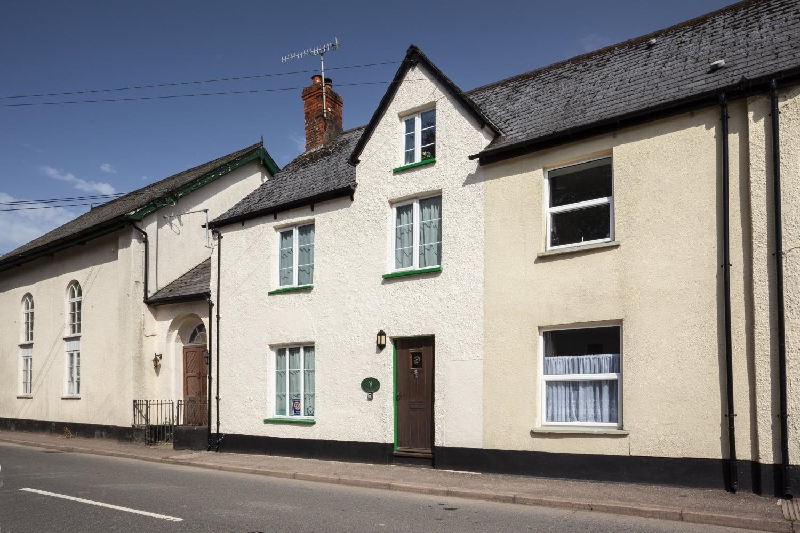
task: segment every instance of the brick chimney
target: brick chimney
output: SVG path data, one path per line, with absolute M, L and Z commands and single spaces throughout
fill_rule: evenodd
M 330 78 L 325 78 L 325 97 L 327 108 L 327 119 L 323 113 L 323 92 L 322 79 L 320 75 L 313 75 L 312 84 L 301 91 L 304 104 L 304 108 L 306 143 L 306 150 L 319 147 L 335 138 L 343 129 L 342 114 L 343 102 L 342 97 L 332 90 L 332 82 Z

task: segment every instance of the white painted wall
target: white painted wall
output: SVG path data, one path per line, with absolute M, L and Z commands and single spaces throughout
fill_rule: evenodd
M 379 353 L 376 349 L 376 333 L 383 328 L 390 337 L 434 335 L 436 344 L 435 393 L 435 445 L 482 447 L 483 317 L 483 195 L 482 170 L 466 157 L 481 150 L 490 139 L 420 66 L 409 72 L 364 150 L 356 167 L 358 186 L 353 203 L 345 198 L 291 211 L 222 228 L 221 347 L 221 430 L 225 433 L 346 441 L 393 442 L 393 377 L 391 345 Z M 442 273 L 384 280 L 391 235 L 391 202 L 440 191 L 442 195 L 443 229 Z M 316 425 L 308 426 L 264 424 L 263 419 L 274 416 L 274 346 L 292 343 L 316 345 Z M 278 229 L 312 220 L 315 224 L 315 281 L 313 291 L 266 295 L 276 287 Z M 402 165 L 402 113 L 435 105 L 437 114 L 437 163 L 393 175 L 392 169 Z M 370 403 L 359 387 L 365 377 L 378 377 L 382 386 Z

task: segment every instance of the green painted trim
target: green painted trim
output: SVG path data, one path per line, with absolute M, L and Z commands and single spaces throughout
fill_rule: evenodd
M 276 290 L 270 291 L 266 294 L 271 295 L 289 292 L 300 291 L 310 291 L 315 286 L 311 285 L 305 285 L 301 286 L 294 286 L 276 289 Z
M 436 267 L 431 267 L 419 269 L 399 271 L 381 275 L 383 279 L 388 279 L 392 278 L 424 274 L 429 273 L 442 272 L 442 266 L 438 266 Z
M 436 158 L 434 157 L 399 167 L 393 169 L 392 173 L 397 173 L 402 172 L 409 169 L 434 163 L 436 162 Z
M 398 447 L 398 423 L 397 408 L 398 410 L 397 401 L 397 365 L 396 344 L 393 340 L 392 345 L 392 355 L 393 359 L 392 363 L 393 367 L 393 400 L 394 422 L 394 451 L 397 451 Z
M 315 425 L 316 421 L 312 419 L 296 419 L 286 417 L 288 418 L 268 418 L 263 420 L 264 424 L 275 424 L 286 423 L 290 424 L 311 425 Z
M 132 214 L 130 218 L 140 221 L 146 216 L 166 206 L 174 205 L 179 199 L 252 161 L 257 160 L 264 164 L 273 175 L 279 171 L 277 166 L 263 147 L 261 147 L 238 159 L 217 168 L 210 172 L 205 174 L 181 187 L 176 191 L 156 199 L 142 207 Z

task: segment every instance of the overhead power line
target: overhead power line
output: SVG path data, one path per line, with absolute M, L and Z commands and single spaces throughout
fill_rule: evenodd
M 108 200 L 117 198 L 127 193 L 117 193 L 113 194 L 104 194 L 81 196 L 56 198 L 29 200 L 16 200 L 5 202 L 0 202 L 0 206 L 12 206 L 34 204 L 45 204 L 60 203 L 74 201 L 99 200 Z
M 34 206 L 22 207 L 4 208 L 0 208 L 0 212 L 18 211 L 29 210 L 47 209 L 58 208 L 71 207 L 93 205 L 98 202 L 91 203 L 90 201 L 85 203 L 79 203 L 59 205 L 46 205 Z
M 150 96 L 118 98 L 96 99 L 88 99 L 64 101 L 31 102 L 8 104 L 0 104 L 0 107 L 19 107 L 69 105 L 87 103 L 116 102 L 154 100 L 159 100 L 227 95 L 293 91 L 300 90 L 306 87 L 288 87 L 286 88 L 272 88 L 217 92 Z M 371 82 L 359 82 L 353 83 L 337 84 L 338 87 L 349 86 L 388 84 L 393 82 L 381 81 L 373 81 Z
M 315 70 L 311 69 L 309 70 L 302 70 L 280 73 L 265 73 L 253 75 L 225 77 L 202 80 L 187 81 L 119 87 L 115 88 L 93 89 L 33 94 L 21 94 L 4 96 L 0 96 L 0 100 L 47 97 L 92 94 L 161 88 L 204 84 L 233 81 L 238 81 L 300 74 L 318 72 Z M 401 63 L 401 61 L 385 61 L 373 63 L 352 65 L 330 68 L 327 70 L 336 70 L 362 68 Z

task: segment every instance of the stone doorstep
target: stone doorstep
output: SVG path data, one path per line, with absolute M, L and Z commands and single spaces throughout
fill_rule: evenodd
M 70 452 L 164 463 L 215 470 L 313 482 L 317 482 L 410 493 L 442 496 L 492 502 L 598 512 L 635 517 L 667 520 L 780 533 L 791 533 L 795 531 L 794 522 L 797 511 L 795 502 L 782 503 L 782 509 L 786 520 L 777 520 L 691 511 L 665 507 L 640 506 L 628 503 L 606 501 L 597 503 L 588 501 L 538 497 L 520 494 L 469 490 L 403 483 L 384 482 L 300 472 L 279 471 L 199 462 L 192 457 L 159 457 L 56 444 L 17 440 L 0 435 L 0 442 Z

